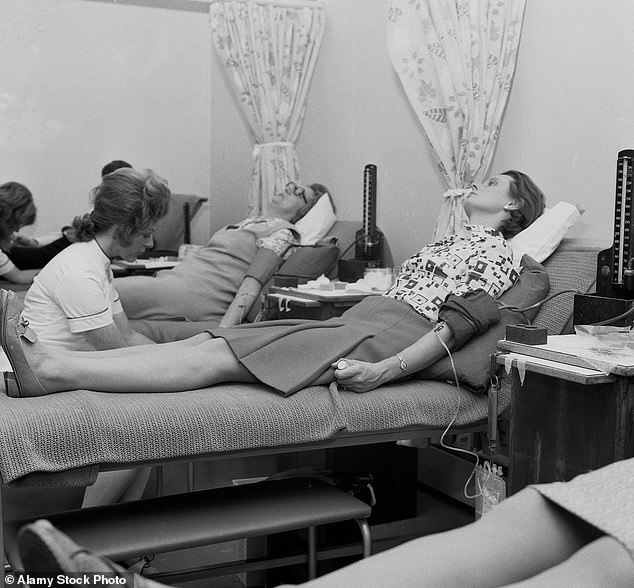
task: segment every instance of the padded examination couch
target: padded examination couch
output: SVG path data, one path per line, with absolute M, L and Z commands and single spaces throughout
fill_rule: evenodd
M 0 394 L 0 471 L 2 485 L 16 488 L 70 486 L 79 487 L 90 484 L 101 469 L 117 469 L 140 465 L 269 454 L 428 437 L 440 433 L 451 421 L 460 402 L 454 427 L 468 427 L 487 422 L 488 397 L 442 381 L 411 379 L 384 386 L 365 394 L 340 391 L 334 386 L 310 386 L 286 399 L 262 384 L 227 384 L 186 392 L 155 394 L 110 394 L 84 390 L 69 391 L 40 398 L 12 399 Z M 590 291 L 594 282 L 598 247 L 564 239 L 561 246 L 544 264 L 550 275 L 551 293 L 566 289 Z M 547 327 L 551 335 L 571 331 L 572 294 L 565 294 L 545 303 L 533 323 Z M 503 387 L 499 394 L 498 412 L 506 411 L 510 403 L 510 391 Z M 4 521 L 13 517 L 5 505 L 2 515 Z

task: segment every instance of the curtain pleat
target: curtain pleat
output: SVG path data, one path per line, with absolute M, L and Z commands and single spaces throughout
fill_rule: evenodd
M 224 66 L 228 80 L 240 106 L 255 143 L 252 155 L 253 171 L 250 195 L 250 213 L 255 214 L 266 214 L 271 196 L 283 189 L 287 181 L 300 179 L 299 165 L 294 143 L 297 139 L 303 123 L 308 93 L 325 27 L 325 14 L 321 3 L 296 2 L 265 3 L 246 0 L 228 0 L 211 3 L 210 7 L 212 38 L 215 49 Z
M 464 223 L 465 217 L 462 205 L 465 188 L 484 179 L 487 175 L 496 146 L 515 69 L 526 0 L 391 0 L 388 21 L 388 48 L 394 69 L 434 151 L 440 170 L 447 182 L 448 187 L 433 238 L 438 239 L 457 231 Z

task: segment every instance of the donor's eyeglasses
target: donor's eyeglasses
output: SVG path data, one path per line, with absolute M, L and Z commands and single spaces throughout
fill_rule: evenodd
M 293 194 L 303 199 L 304 203 L 308 205 L 308 201 L 306 196 L 306 192 L 304 188 L 291 181 L 286 184 L 285 188 L 288 192 L 288 190 L 292 190 Z

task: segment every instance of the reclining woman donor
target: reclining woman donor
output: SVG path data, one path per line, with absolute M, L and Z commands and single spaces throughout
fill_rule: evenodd
M 150 319 L 159 323 L 150 323 L 146 320 L 133 322 L 134 327 L 157 341 L 185 338 L 202 331 L 208 326 L 230 326 L 242 323 L 260 294 L 263 286 L 293 251 L 293 246 L 299 244 L 299 234 L 292 223 L 303 217 L 328 190 L 324 185 L 315 183 L 306 187 L 289 181 L 284 191 L 271 197 L 267 216 L 250 217 L 218 230 L 205 246 L 187 254 L 178 266 L 172 269 L 158 272 L 156 276 L 133 276 L 115 279 L 115 286 L 120 295 L 123 308 L 130 319 Z M 189 324 L 183 321 L 209 321 L 208 325 Z
M 25 296 L 23 315 L 43 343 L 71 350 L 100 350 L 152 343 L 154 342 L 132 329 L 119 301 L 119 297 L 114 287 L 110 265 L 112 258 L 117 257 L 132 260 L 153 244 L 152 235 L 157 222 L 167 213 L 171 194 L 164 180 L 152 171 L 121 168 L 104 176 L 100 184 L 91 191 L 93 211 L 73 220 L 71 230 L 73 243 L 55 256 L 41 271 Z
M 224 382 L 261 382 L 288 396 L 306 386 L 336 382 L 343 388 L 362 393 L 426 367 L 444 356 L 446 348 L 455 350 L 501 318 L 495 299 L 517 281 L 518 273 L 510 245 L 505 240 L 531 224 L 544 210 L 543 192 L 524 173 L 509 171 L 493 177 L 466 198 L 464 205 L 468 220 L 463 232 L 426 247 L 402 264 L 398 278 L 383 295 L 368 296 L 341 316 L 324 321 L 286 320 L 255 323 L 228 328 L 216 328 L 183 341 L 100 352 L 61 352 L 39 343 L 21 319 L 13 292 L 0 291 L 3 315 L 0 324 L 0 342 L 11 362 L 17 383 L 6 390 L 10 396 L 35 396 L 83 388 L 106 392 L 171 392 L 201 388 Z

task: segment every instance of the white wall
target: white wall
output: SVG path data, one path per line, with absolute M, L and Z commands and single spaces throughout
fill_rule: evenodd
M 326 32 L 310 95 L 305 123 L 298 145 L 299 159 L 303 178 L 308 181 L 319 181 L 329 186 L 333 193 L 341 218 L 358 220 L 362 219 L 363 169 L 366 163 L 377 164 L 377 221 L 389 241 L 395 260 L 400 261 L 418 250 L 431 236 L 440 205 L 440 195 L 446 189 L 420 125 L 407 100 L 389 60 L 386 41 L 387 1 L 347 0 L 328 0 Z
M 565 200 L 581 204 L 586 210 L 581 220 L 571 231 L 571 236 L 596 238 L 608 246 L 612 243 L 617 152 L 634 147 L 634 3 L 630 0 L 613 0 L 609 2 L 565 0 L 549 1 L 528 0 L 516 75 L 493 167 L 499 171 L 514 167 L 528 172 L 544 190 L 550 203 Z
M 136 165 L 152 167 L 167 178 L 174 190 L 195 192 L 211 196 L 210 230 L 245 215 L 250 178 L 252 140 L 211 47 L 207 14 L 78 0 L 0 0 L 0 180 L 18 179 L 33 188 L 40 210 L 39 228 L 48 230 L 66 223 L 72 215 L 85 209 L 88 189 L 97 182 L 100 165 L 113 158 L 126 158 Z M 599 236 L 611 241 L 616 153 L 634 145 L 631 109 L 634 104 L 634 77 L 630 72 L 634 54 L 634 4 L 629 0 L 613 0 L 608 4 L 596 2 L 528 0 L 518 66 L 492 172 L 514 167 L 528 172 L 544 188 L 551 203 L 566 199 L 586 207 L 584 219 L 572 232 L 579 236 Z M 297 146 L 304 181 L 321 181 L 331 187 L 341 218 L 361 219 L 363 165 L 376 162 L 379 180 L 378 219 L 399 262 L 431 237 L 444 186 L 428 144 L 389 63 L 386 46 L 387 0 L 327 0 L 327 29 L 309 97 L 305 124 Z
M 87 210 L 89 190 L 99 182 L 101 166 L 113 159 L 124 159 L 139 167 L 150 167 L 166 178 L 174 191 L 210 195 L 210 72 L 211 51 L 206 14 L 73 0 L 0 0 L 0 181 L 15 180 L 25 183 L 35 194 L 39 219 L 33 232 L 55 230 Z

